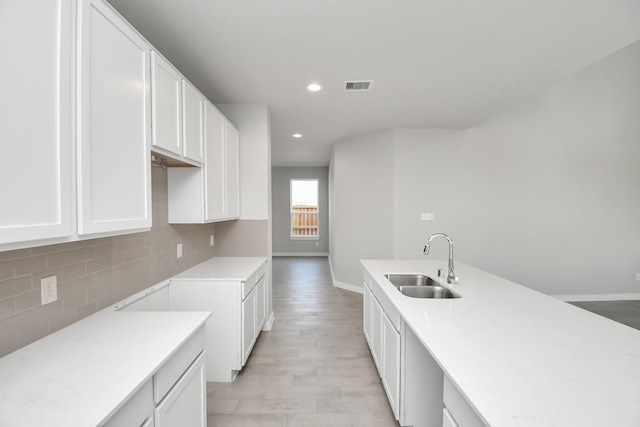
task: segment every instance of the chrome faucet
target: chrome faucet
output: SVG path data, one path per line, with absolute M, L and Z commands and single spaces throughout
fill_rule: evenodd
M 439 237 L 443 237 L 448 241 L 449 245 L 448 273 L 447 278 L 447 283 L 457 283 L 458 279 L 455 275 L 454 271 L 453 252 L 453 243 L 451 238 L 445 234 L 441 233 L 437 233 L 430 236 L 424 247 L 423 252 L 424 256 L 429 254 L 430 246 L 434 238 Z

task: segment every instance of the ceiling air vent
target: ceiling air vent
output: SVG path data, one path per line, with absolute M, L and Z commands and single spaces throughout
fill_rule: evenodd
M 360 80 L 356 81 L 344 81 L 344 92 L 365 92 L 370 91 L 373 85 L 374 80 Z

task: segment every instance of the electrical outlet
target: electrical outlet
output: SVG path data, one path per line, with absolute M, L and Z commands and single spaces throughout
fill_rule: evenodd
M 57 300 L 57 275 L 41 278 L 41 301 L 42 305 L 48 304 Z
M 420 220 L 424 220 L 422 221 L 429 220 L 434 220 L 435 218 L 435 214 L 433 213 L 421 213 L 420 216 Z
M 177 258 L 181 258 L 183 255 L 183 250 L 182 243 L 178 243 L 177 246 Z
M 210 246 L 214 246 L 214 235 L 210 235 Z

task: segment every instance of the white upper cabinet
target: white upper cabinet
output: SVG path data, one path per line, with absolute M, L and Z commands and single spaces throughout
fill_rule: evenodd
M 153 135 L 152 143 L 155 150 L 159 148 L 178 155 L 182 155 L 181 114 L 181 84 L 182 78 L 178 70 L 174 67 L 157 52 L 151 51 L 152 107 Z
M 71 0 L 3 0 L 0 9 L 0 48 L 4 62 L 0 69 L 0 79 L 3 83 L 0 99 L 0 140 L 3 160 L 0 170 L 0 250 L 12 249 L 12 244 L 37 240 L 67 238 L 73 234 L 72 211 L 73 173 L 72 90 L 72 43 L 73 39 L 72 4 Z
M 182 79 L 182 126 L 183 156 L 195 162 L 202 163 L 204 156 L 204 112 L 205 98 L 187 79 Z
M 167 157 L 174 159 L 180 162 L 197 166 L 201 166 L 203 159 L 203 107 L 205 98 L 193 85 L 184 78 L 176 68 L 157 52 L 152 51 L 151 55 L 152 83 L 151 93 L 152 97 L 152 125 L 153 129 L 152 150 Z
M 107 233 L 148 229 L 151 225 L 150 141 L 151 137 L 150 78 L 150 45 L 103 0 L 81 0 L 79 11 L 79 133 L 77 160 L 78 174 L 78 234 L 83 235 L 97 233 Z
M 203 168 L 168 168 L 169 223 L 201 223 L 221 221 L 239 218 L 239 133 L 226 119 L 215 106 L 208 101 L 204 101 L 204 164 Z

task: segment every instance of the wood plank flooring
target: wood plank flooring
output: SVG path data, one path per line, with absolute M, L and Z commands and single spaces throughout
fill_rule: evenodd
M 233 383 L 208 383 L 208 426 L 242 427 L 299 426 L 367 426 L 393 427 L 397 426 L 362 332 L 362 295 L 333 287 L 327 257 L 273 257 L 273 300 L 275 320 L 272 330 L 262 332 L 246 366 Z

